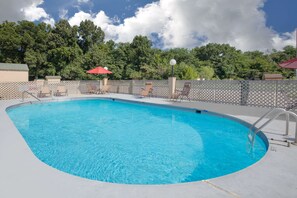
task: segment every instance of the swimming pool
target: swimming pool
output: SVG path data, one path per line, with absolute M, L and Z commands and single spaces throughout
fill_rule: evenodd
M 196 181 L 217 177 L 240 170 L 254 163 L 263 157 L 267 150 L 267 146 L 261 138 L 256 137 L 255 148 L 251 154 L 247 149 L 247 136 L 248 128 L 242 124 L 233 120 L 198 111 L 177 109 L 160 106 L 149 105 L 113 100 L 95 99 L 97 100 L 76 100 L 60 102 L 40 103 L 25 105 L 8 109 L 7 112 L 33 152 L 40 160 L 53 167 L 67 173 L 90 179 L 114 183 L 137 184 L 169 184 Z

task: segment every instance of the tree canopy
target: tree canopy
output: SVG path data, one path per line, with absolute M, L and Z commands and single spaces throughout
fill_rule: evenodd
M 163 50 L 154 47 L 151 41 L 146 36 L 136 35 L 131 43 L 116 43 L 112 40 L 106 41 L 104 32 L 91 21 L 87 20 L 81 22 L 79 26 L 71 26 L 67 20 L 61 20 L 52 27 L 44 23 L 36 24 L 28 21 L 12 22 L 3 22 L 0 26 L 0 62 L 9 63 L 26 63 L 29 67 L 29 74 L 31 79 L 43 78 L 47 75 L 59 75 L 65 80 L 94 79 L 99 77 L 87 74 L 86 71 L 99 65 L 104 67 L 108 67 L 113 73 L 108 77 L 112 79 L 167 79 L 171 74 L 171 67 L 169 64 L 170 59 L 175 58 L 178 64 L 174 68 L 174 75 L 179 79 L 195 79 L 199 78 L 210 79 L 261 79 L 264 73 L 279 73 L 288 78 L 294 78 L 294 70 L 278 68 L 278 63 L 296 57 L 296 49 L 292 46 L 287 46 L 281 51 L 274 50 L 268 54 L 258 51 L 243 52 L 227 44 L 218 44 L 212 43 L 191 49 L 179 48 Z

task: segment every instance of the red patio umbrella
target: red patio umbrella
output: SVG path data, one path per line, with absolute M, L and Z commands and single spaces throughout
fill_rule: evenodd
M 102 67 L 99 66 L 95 68 L 87 71 L 87 73 L 92 74 L 111 74 L 112 72 Z

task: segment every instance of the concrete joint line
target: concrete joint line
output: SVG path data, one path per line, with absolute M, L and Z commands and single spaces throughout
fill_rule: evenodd
M 214 188 L 222 191 L 232 196 L 232 197 L 239 198 L 240 198 L 240 196 L 233 192 L 227 190 L 221 187 L 214 184 L 207 180 L 203 180 L 203 182 L 209 185 Z

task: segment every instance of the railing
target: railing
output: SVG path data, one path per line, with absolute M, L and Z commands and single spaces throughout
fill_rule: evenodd
M 284 109 L 280 108 L 274 108 L 276 109 L 272 109 L 266 113 L 261 117 L 251 126 L 249 130 L 248 137 L 249 142 L 251 145 L 251 147 L 253 147 L 255 138 L 257 134 L 258 133 L 266 126 L 273 121 L 279 117 L 279 116 L 284 115 L 286 116 L 286 131 L 285 135 L 289 135 L 289 125 L 290 115 L 294 118 L 296 123 L 295 130 L 295 138 L 294 143 L 297 143 L 297 116 L 294 112 L 288 111 Z M 263 123 L 258 127 L 255 126 L 258 124 L 266 118 L 268 118 L 268 120 Z
M 27 91 L 23 91 L 22 94 L 22 102 L 24 102 L 24 98 L 25 94 L 26 93 L 34 98 L 39 101 L 42 101 L 37 97 L 33 95 L 34 94 Z

